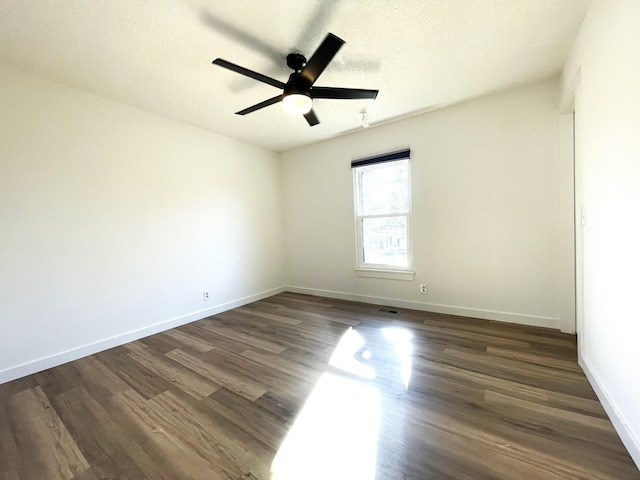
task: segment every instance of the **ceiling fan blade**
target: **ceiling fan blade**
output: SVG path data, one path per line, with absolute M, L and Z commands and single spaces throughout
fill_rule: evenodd
M 333 99 L 376 99 L 379 90 L 356 89 L 348 88 L 326 87 L 313 87 L 310 92 L 312 98 Z
M 253 71 L 237 65 L 227 61 L 220 58 L 216 58 L 212 63 L 235 72 L 246 76 L 256 80 L 273 86 L 277 88 L 284 89 L 285 83 L 262 74 Z
M 277 96 L 269 99 L 247 108 L 240 111 L 236 112 L 237 115 L 245 115 L 279 102 L 282 100 L 282 94 Z
M 310 126 L 314 126 L 320 123 L 319 120 L 312 109 L 308 113 L 304 114 L 304 116 Z
M 307 81 L 312 85 L 317 79 L 332 60 L 335 55 L 345 42 L 341 39 L 333 34 L 329 33 L 326 38 L 307 62 L 307 64 L 300 73 L 301 77 Z

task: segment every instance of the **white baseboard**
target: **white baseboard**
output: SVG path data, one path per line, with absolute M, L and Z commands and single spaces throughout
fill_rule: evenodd
M 254 302 L 284 292 L 284 287 L 279 287 L 221 304 L 185 315 L 167 320 L 132 331 L 121 334 L 46 357 L 37 359 L 0 371 L 0 384 L 35 373 L 90 355 L 167 330 Z
M 297 293 L 332 298 L 404 308 L 437 313 L 449 314 L 525 325 L 559 329 L 559 318 L 554 318 L 514 313 L 470 308 L 404 300 L 382 297 L 378 297 L 319 289 L 294 286 L 286 286 L 285 291 Z
M 603 406 L 620 438 L 637 466 L 640 470 L 640 437 L 632 429 L 620 411 L 612 397 L 591 365 L 584 357 L 580 355 L 578 361 L 596 394 L 600 402 Z

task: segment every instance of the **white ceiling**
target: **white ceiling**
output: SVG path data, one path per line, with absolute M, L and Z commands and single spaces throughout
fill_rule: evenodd
M 558 76 L 591 0 L 225 0 L 107 0 L 1 0 L 0 5 L 0 61 L 22 69 L 130 105 L 215 132 L 280 151 L 362 128 L 362 110 L 367 109 L 371 125 L 448 105 L 511 87 Z M 329 31 L 347 41 L 315 85 L 380 89 L 377 100 L 316 100 L 313 105 L 321 124 L 310 128 L 302 116 L 288 116 L 278 104 L 243 117 L 233 113 L 277 94 L 279 90 L 210 64 L 217 56 L 286 82 L 290 72 L 285 63 L 285 55 L 295 50 L 310 56 Z

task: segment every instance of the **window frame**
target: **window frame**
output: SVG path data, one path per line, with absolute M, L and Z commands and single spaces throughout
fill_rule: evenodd
M 372 157 L 364 160 L 352 162 L 352 168 L 354 192 L 354 222 L 356 234 L 356 263 L 355 270 L 357 277 L 382 278 L 398 280 L 413 280 L 415 273 L 413 269 L 413 249 L 411 221 L 412 211 L 411 164 L 408 149 L 405 155 L 399 158 L 383 159 L 397 154 L 392 154 L 379 157 Z M 372 215 L 363 215 L 361 175 L 360 173 L 382 168 L 396 162 L 406 162 L 407 174 L 407 210 L 403 213 L 392 213 Z M 364 260 L 363 225 L 365 219 L 374 218 L 391 218 L 394 217 L 406 217 L 407 266 L 367 263 Z M 376 158 L 384 158 L 376 162 Z

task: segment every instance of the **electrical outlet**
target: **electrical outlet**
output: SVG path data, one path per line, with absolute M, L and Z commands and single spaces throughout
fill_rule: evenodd
M 428 292 L 428 288 L 426 284 L 420 284 L 420 293 L 423 294 L 427 294 Z
M 209 301 L 210 298 L 209 293 L 208 291 L 203 291 L 203 301 Z

